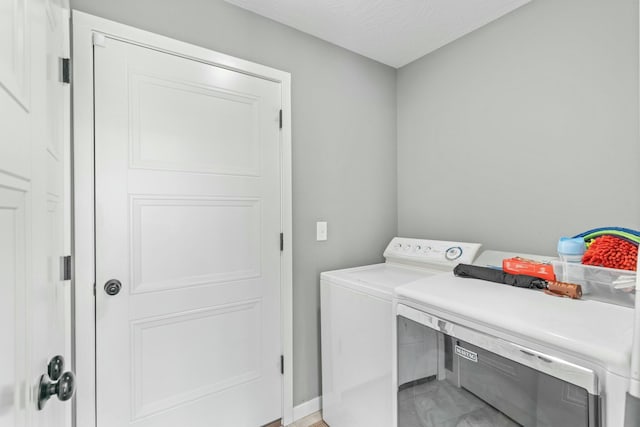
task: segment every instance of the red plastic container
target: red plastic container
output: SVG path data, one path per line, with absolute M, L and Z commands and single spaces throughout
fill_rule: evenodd
M 553 267 L 551 264 L 540 262 L 519 257 L 503 259 L 502 266 L 504 271 L 511 274 L 518 274 L 531 276 L 541 278 L 550 281 L 555 281 L 556 278 Z

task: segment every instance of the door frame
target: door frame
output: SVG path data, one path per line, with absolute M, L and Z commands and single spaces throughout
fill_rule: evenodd
M 292 279 L 292 201 L 291 130 L 291 74 L 275 69 L 125 25 L 74 10 L 72 14 L 73 42 L 73 207 L 73 292 L 74 368 L 77 378 L 77 389 L 74 426 L 96 427 L 96 381 L 95 286 L 94 135 L 93 56 L 94 34 L 123 41 L 272 81 L 281 84 L 283 122 L 280 137 L 281 185 L 281 229 L 284 234 L 284 248 L 281 255 L 281 325 L 282 353 L 285 359 L 282 387 L 282 422 L 287 425 L 293 422 L 293 366 Z

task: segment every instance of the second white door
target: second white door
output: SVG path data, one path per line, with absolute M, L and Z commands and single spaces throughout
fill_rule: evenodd
M 259 426 L 280 418 L 282 409 L 280 293 L 280 247 L 281 216 L 279 111 L 281 104 L 281 84 L 110 38 L 94 47 L 95 81 L 96 291 L 97 417 L 98 427 Z

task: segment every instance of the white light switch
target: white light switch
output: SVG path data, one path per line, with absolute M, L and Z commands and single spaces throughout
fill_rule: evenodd
M 317 222 L 316 227 L 317 241 L 326 241 L 327 239 L 327 222 L 323 221 L 319 222 Z

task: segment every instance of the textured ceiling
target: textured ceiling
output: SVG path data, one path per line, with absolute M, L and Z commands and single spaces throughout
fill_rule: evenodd
M 264 16 L 388 65 L 398 68 L 480 27 L 529 2 L 531 0 L 224 0 L 230 3 Z

